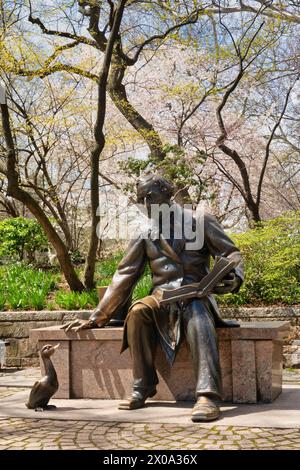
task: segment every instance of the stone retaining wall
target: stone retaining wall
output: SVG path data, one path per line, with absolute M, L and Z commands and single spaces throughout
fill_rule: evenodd
M 36 342 L 29 339 L 29 331 L 32 329 L 58 325 L 79 317 L 83 317 L 88 318 L 90 311 L 46 311 L 0 312 L 0 339 L 8 339 L 10 344 L 6 348 L 6 366 L 26 367 L 39 365 Z M 236 319 L 243 322 L 250 321 L 291 321 L 292 329 L 287 343 L 284 349 L 285 355 L 285 365 L 289 367 L 295 366 L 300 368 L 300 346 L 299 342 L 300 334 L 300 306 L 282 306 L 284 307 L 236 308 L 225 308 L 221 309 L 223 318 Z
M 291 331 L 286 341 L 283 349 L 284 355 L 284 367 L 300 368 L 300 305 L 296 306 L 268 307 L 250 308 L 246 307 L 234 308 L 227 308 L 221 309 L 223 313 L 224 318 L 236 319 L 243 322 L 250 321 L 269 321 L 278 320 L 283 321 L 285 320 L 291 322 Z
M 37 346 L 35 341 L 30 340 L 28 332 L 32 329 L 62 324 L 77 317 L 78 312 L 74 311 L 23 311 L 21 312 L 0 312 L 0 339 L 6 339 L 10 342 L 6 349 L 6 356 L 5 365 L 9 367 L 22 367 L 35 366 L 39 365 Z

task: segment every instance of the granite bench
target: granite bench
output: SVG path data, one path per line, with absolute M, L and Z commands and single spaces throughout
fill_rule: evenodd
M 56 369 L 60 386 L 54 398 L 77 398 L 122 399 L 130 394 L 132 381 L 131 358 L 128 350 L 120 354 L 122 338 L 122 328 L 110 328 L 86 330 L 76 333 L 72 331 L 66 332 L 57 326 L 31 330 L 30 337 L 37 341 L 40 348 L 47 344 L 61 343 L 53 358 L 53 363 Z M 283 341 L 289 330 L 289 322 L 274 321 L 268 322 L 243 323 L 240 328 L 219 328 L 218 334 L 224 401 L 235 403 L 271 403 L 282 391 L 282 351 Z M 154 400 L 194 400 L 195 381 L 190 354 L 187 343 L 183 341 L 174 364 L 171 369 L 161 349 L 157 350 L 156 363 L 159 379 L 158 392 Z

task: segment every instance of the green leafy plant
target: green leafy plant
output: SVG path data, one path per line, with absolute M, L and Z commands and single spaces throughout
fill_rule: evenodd
M 33 262 L 35 251 L 46 249 L 47 245 L 47 240 L 41 227 L 36 220 L 22 217 L 6 219 L 0 222 L 0 256 L 16 256 L 21 262 L 27 254 L 28 262 Z
M 101 262 L 97 263 L 95 271 L 97 281 L 97 285 L 101 286 L 106 285 L 108 285 L 111 281 L 111 279 L 115 272 L 124 254 L 123 252 L 118 252 L 113 256 L 109 259 L 101 260 Z
M 17 264 L 2 266 L 0 268 L 0 295 L 4 300 L 4 304 L 1 308 L 16 309 L 21 309 L 26 310 L 31 309 L 40 310 L 45 308 L 47 295 L 55 288 L 60 276 L 49 272 L 45 272 L 39 269 L 34 269 L 29 267 L 23 263 L 15 263 Z
M 296 304 L 300 302 L 300 212 L 293 212 L 260 224 L 256 228 L 240 234 L 230 234 L 241 251 L 245 262 L 245 281 L 239 293 L 233 295 L 219 296 L 218 300 L 220 304 L 225 306 L 236 305 Z M 46 308 L 53 310 L 60 308 L 72 310 L 94 308 L 98 303 L 98 293 L 96 289 L 90 292 L 75 293 L 61 289 L 53 296 L 53 292 L 61 278 L 60 274 L 31 267 L 21 262 L 9 265 L 0 266 L 0 310 L 31 309 L 40 310 Z M 96 269 L 98 286 L 106 286 L 110 284 L 113 275 L 123 255 L 121 251 L 114 256 L 98 263 Z M 133 294 L 133 301 L 150 294 L 152 285 L 151 274 L 148 266 L 146 271 L 135 287 Z
M 150 273 L 146 272 L 144 275 L 139 281 L 135 287 L 134 291 L 133 292 L 133 301 L 137 300 L 146 296 L 149 295 L 152 285 L 152 281 Z
M 262 223 L 254 229 L 241 234 L 231 235 L 242 253 L 245 265 L 245 281 L 238 294 L 220 297 L 219 301 L 225 305 L 236 305 L 251 304 L 255 305 L 280 303 L 287 304 L 295 304 L 300 302 L 300 212 L 289 212 L 277 218 Z
M 0 295 L 0 310 L 4 310 L 5 309 L 5 305 L 6 301 L 5 302 L 5 297 L 1 292 Z
M 205 152 L 199 151 L 192 160 L 187 157 L 185 149 L 177 145 L 169 145 L 171 144 L 163 146 L 163 151 L 165 154 L 165 158 L 159 161 L 150 154 L 146 159 L 142 159 L 130 157 L 125 161 L 120 162 L 119 165 L 120 169 L 125 172 L 128 176 L 132 176 L 136 177 L 148 167 L 153 167 L 162 173 L 168 180 L 172 181 L 174 185 L 177 189 L 190 187 L 198 198 L 201 193 L 201 199 L 210 199 L 212 196 L 207 194 L 207 188 L 204 182 L 200 182 L 199 178 L 195 174 L 194 164 L 202 165 L 205 161 L 207 157 Z M 134 190 L 133 186 L 129 184 L 125 190 L 132 193 Z
M 71 310 L 75 310 L 89 308 L 93 308 L 97 305 L 99 300 L 97 291 L 95 290 L 88 292 L 84 292 L 80 293 L 76 292 L 68 292 L 60 290 L 56 293 L 55 297 L 55 301 L 58 306 L 64 309 Z
M 70 258 L 73 264 L 75 265 L 84 263 L 85 259 L 83 255 L 81 254 L 79 250 L 75 250 L 71 252 L 70 253 Z

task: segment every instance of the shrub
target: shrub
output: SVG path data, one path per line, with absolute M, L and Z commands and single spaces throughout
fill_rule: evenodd
M 29 261 L 33 261 L 35 251 L 45 249 L 47 246 L 47 239 L 41 227 L 36 220 L 20 217 L 7 219 L 0 221 L 0 256 L 17 256 L 20 261 L 23 260 L 25 255 L 27 255 Z
M 223 305 L 234 305 L 251 304 L 255 305 L 280 303 L 289 304 L 299 303 L 300 297 L 300 212 L 290 212 L 279 217 L 262 223 L 256 228 L 240 234 L 236 234 L 231 236 L 241 251 L 245 262 L 245 281 L 239 293 L 234 295 L 226 295 L 218 299 Z
M 80 252 L 79 250 L 74 250 L 69 253 L 71 261 L 73 265 L 79 265 L 84 263 L 85 262 L 85 258 L 84 257 Z
M 241 251 L 245 262 L 245 281 L 239 293 L 234 295 L 219 296 L 218 300 L 221 305 L 240 305 L 295 304 L 300 302 L 300 212 L 286 214 L 275 219 L 262 223 L 256 228 L 240 234 L 230 235 Z M 55 288 L 60 279 L 60 274 L 55 274 L 38 269 L 34 269 L 23 263 L 17 263 L 13 265 L 0 266 L 0 310 L 9 309 L 33 309 L 40 310 L 44 308 L 54 309 L 58 307 L 70 310 L 93 308 L 98 304 L 98 295 L 96 290 L 81 293 L 59 290 L 54 297 L 46 298 Z M 109 285 L 112 277 L 123 254 L 119 253 L 114 257 L 96 265 L 96 276 L 98 285 Z M 148 267 L 136 286 L 133 293 L 133 301 L 149 294 L 152 286 L 151 275 Z

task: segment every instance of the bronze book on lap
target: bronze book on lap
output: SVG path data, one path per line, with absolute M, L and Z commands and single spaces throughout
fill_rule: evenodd
M 183 300 L 195 297 L 199 297 L 198 298 L 206 296 L 211 293 L 215 287 L 228 273 L 234 269 L 236 264 L 235 261 L 229 260 L 223 257 L 216 257 L 214 265 L 212 271 L 208 274 L 198 283 L 188 284 L 179 288 L 167 290 L 165 289 L 161 289 L 161 293 L 160 304 L 165 304 Z

